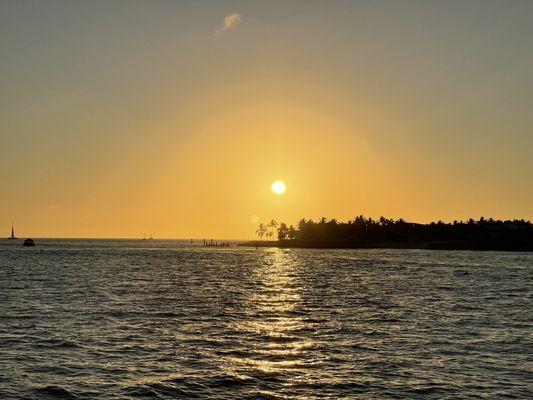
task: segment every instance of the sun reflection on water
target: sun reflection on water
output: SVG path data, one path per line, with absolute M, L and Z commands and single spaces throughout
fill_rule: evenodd
M 246 351 L 237 356 L 228 357 L 226 366 L 231 374 L 282 374 L 290 371 L 303 370 L 313 361 L 308 356 L 309 351 L 315 347 L 314 331 L 306 321 L 304 308 L 302 302 L 302 294 L 305 289 L 298 279 L 299 262 L 292 255 L 291 250 L 277 249 L 265 249 L 262 253 L 263 260 L 253 269 L 254 290 L 250 291 L 244 302 L 246 318 L 233 324 L 233 329 L 241 336 L 247 338 L 245 345 Z

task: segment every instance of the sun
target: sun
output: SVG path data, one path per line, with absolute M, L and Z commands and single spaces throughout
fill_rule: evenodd
M 271 186 L 271 189 L 275 194 L 280 195 L 284 194 L 286 190 L 286 186 L 284 182 L 280 180 L 273 182 Z

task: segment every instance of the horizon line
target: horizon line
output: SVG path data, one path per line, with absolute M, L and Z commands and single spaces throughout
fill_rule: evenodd
M 155 241 L 159 240 L 162 241 L 166 240 L 173 241 L 190 241 L 191 239 L 194 241 L 201 241 L 205 239 L 237 241 L 250 240 L 253 238 L 238 238 L 240 239 L 232 238 L 231 239 L 225 238 L 216 237 L 194 238 L 172 238 L 168 237 L 148 238 L 145 239 L 141 237 L 54 237 L 50 236 L 45 237 L 33 236 L 23 236 L 16 238 L 21 240 L 25 238 L 42 239 L 49 239 L 60 240 L 64 239 L 73 240 L 128 240 L 151 241 Z M 9 237 L 2 237 L 1 239 L 9 239 Z

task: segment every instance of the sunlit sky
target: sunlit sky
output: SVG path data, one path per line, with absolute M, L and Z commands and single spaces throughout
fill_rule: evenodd
M 302 217 L 347 219 L 360 214 L 398 218 L 421 222 L 485 217 L 533 219 L 533 1 L 132 1 L 4 1 L 0 2 L 0 236 L 7 236 L 13 221 L 20 236 L 49 237 L 141 237 L 145 234 L 160 238 L 247 238 L 255 235 L 254 221 L 278 220 L 293 223 Z M 284 180 L 287 190 L 282 196 L 270 190 L 275 180 Z

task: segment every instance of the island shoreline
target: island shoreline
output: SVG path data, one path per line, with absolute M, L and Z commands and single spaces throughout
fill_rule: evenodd
M 484 251 L 533 252 L 533 244 L 525 243 L 485 242 L 465 242 L 437 241 L 389 242 L 358 242 L 339 240 L 255 240 L 238 243 L 238 246 L 249 247 L 301 248 L 316 249 L 406 249 L 433 250 L 461 250 Z

